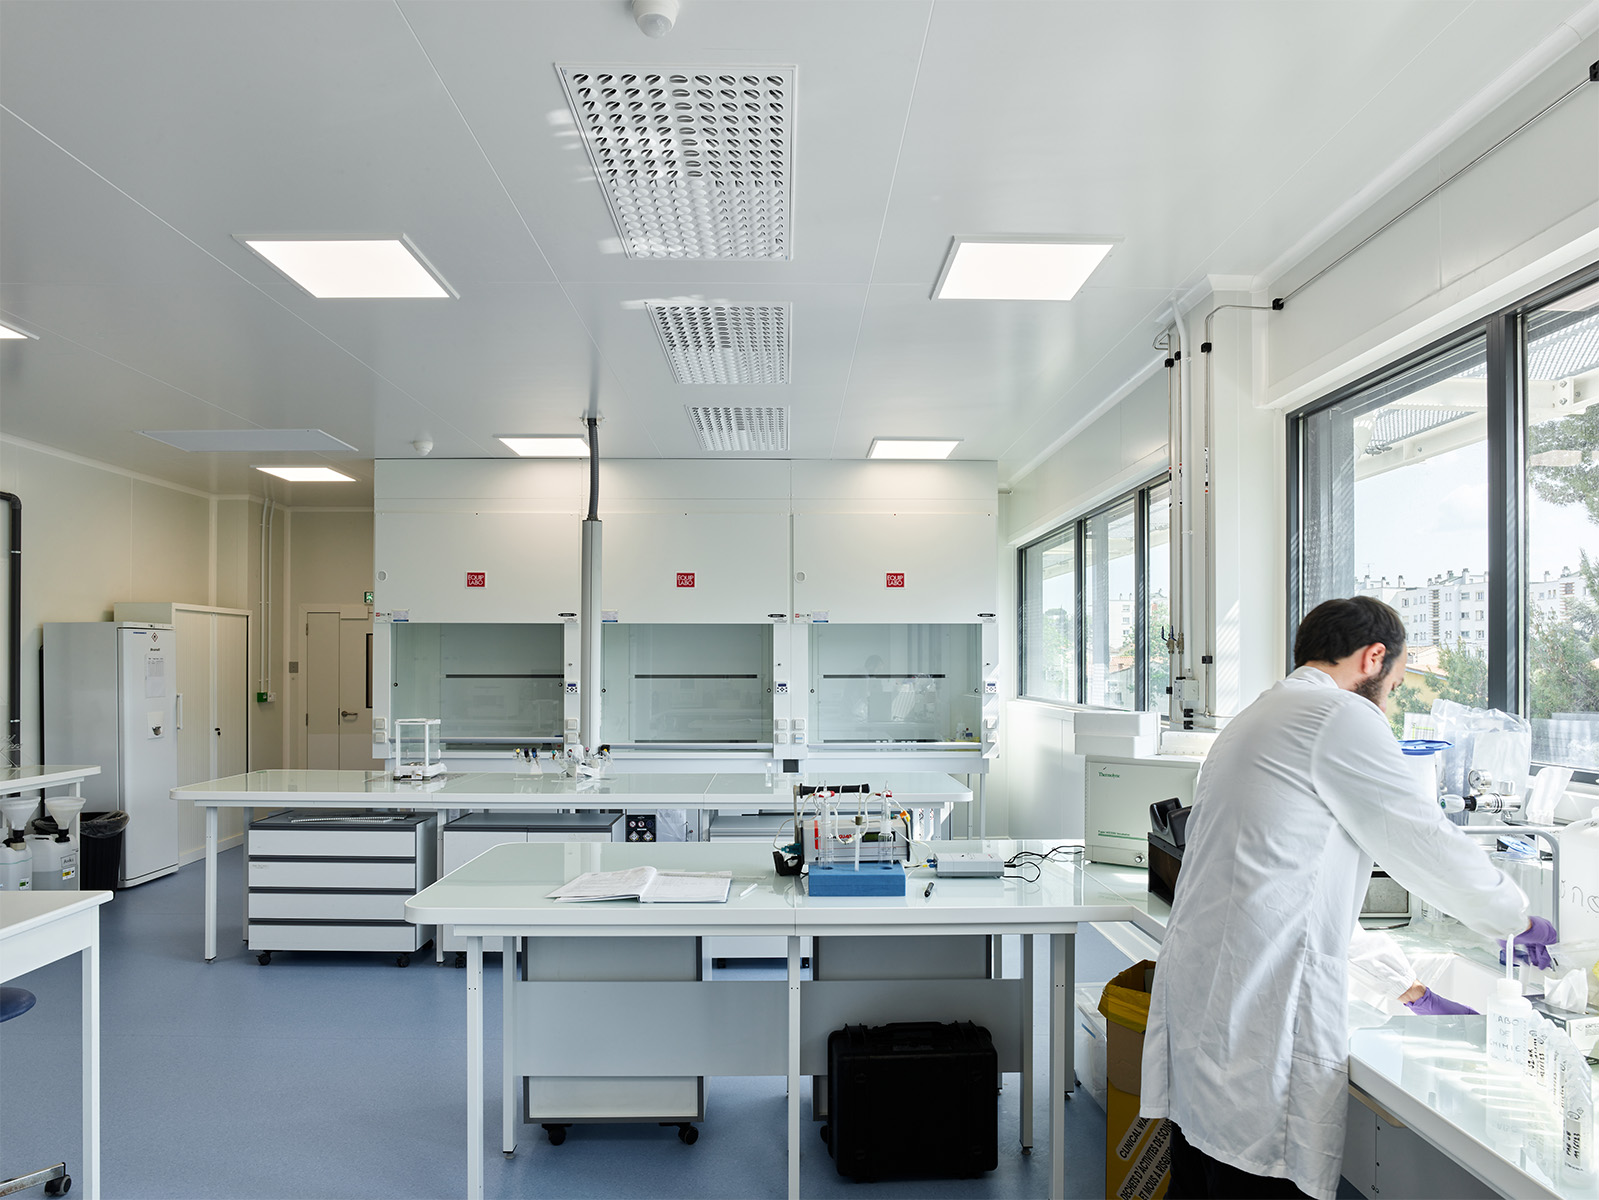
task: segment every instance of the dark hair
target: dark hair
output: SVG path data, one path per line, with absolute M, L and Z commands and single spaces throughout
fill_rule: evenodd
M 1348 598 L 1328 600 L 1315 607 L 1300 623 L 1294 641 L 1294 662 L 1296 668 L 1308 662 L 1336 662 L 1367 646 L 1381 642 L 1386 649 L 1386 664 L 1392 664 L 1404 651 L 1406 640 L 1405 627 L 1399 614 L 1388 604 L 1369 596 L 1356 596 Z

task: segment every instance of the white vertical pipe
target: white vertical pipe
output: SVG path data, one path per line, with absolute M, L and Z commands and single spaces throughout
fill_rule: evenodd
M 581 643 L 579 692 L 580 698 L 580 742 L 591 749 L 600 745 L 600 695 L 601 643 L 602 523 L 597 519 L 585 519 L 582 523 L 582 579 L 579 625 Z

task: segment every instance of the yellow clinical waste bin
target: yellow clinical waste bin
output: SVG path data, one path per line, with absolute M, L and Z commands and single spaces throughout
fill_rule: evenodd
M 1160 1200 L 1167 1192 L 1170 1176 L 1170 1123 L 1164 1119 L 1150 1120 L 1139 1117 L 1142 1054 L 1149 1009 L 1149 995 L 1156 963 L 1146 960 L 1125 970 L 1106 985 L 1099 1002 L 1099 1010 L 1107 1019 L 1106 1062 L 1107 1093 L 1105 1178 L 1107 1200 Z

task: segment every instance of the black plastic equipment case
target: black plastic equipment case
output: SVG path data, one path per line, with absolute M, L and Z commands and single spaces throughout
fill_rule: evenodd
M 821 1130 L 840 1173 L 859 1181 L 905 1176 L 952 1178 L 976 1176 L 997 1166 L 999 1076 L 996 1053 L 989 1031 L 970 1022 L 944 1023 L 896 1023 L 873 1028 L 855 1024 L 830 1033 L 828 1041 L 828 1125 Z

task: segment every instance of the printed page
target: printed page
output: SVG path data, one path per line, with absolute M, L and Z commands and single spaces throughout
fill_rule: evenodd
M 687 903 L 692 902 L 721 903 L 728 899 L 731 881 L 731 871 L 708 872 L 660 871 L 639 896 L 643 902 Z
M 619 899 L 639 899 L 657 873 L 654 867 L 642 866 L 621 871 L 584 873 L 548 894 L 549 898 L 565 901 L 597 901 Z

